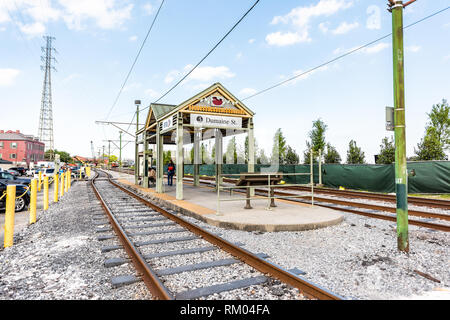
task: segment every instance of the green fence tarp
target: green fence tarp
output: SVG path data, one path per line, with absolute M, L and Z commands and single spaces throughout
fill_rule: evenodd
M 395 179 L 392 165 L 361 165 L 357 164 L 353 165 L 345 164 L 327 164 L 322 166 L 322 182 L 326 187 L 338 188 L 341 186 L 347 189 L 364 190 L 375 192 L 394 192 L 395 188 Z
M 363 190 L 372 192 L 395 193 L 395 169 L 393 164 L 385 165 L 359 164 L 355 165 L 347 164 L 322 164 L 322 182 L 325 187 L 338 188 L 341 186 L 347 189 Z M 425 162 L 410 162 L 407 164 L 408 176 L 408 193 L 450 193 L 450 161 L 427 161 Z M 310 173 L 310 165 L 279 165 L 276 171 L 286 173 Z M 224 164 L 222 167 L 223 174 L 236 174 L 249 171 L 246 164 Z M 307 184 L 310 182 L 310 175 L 291 176 L 287 175 L 284 179 L 286 183 Z M 213 164 L 209 165 L 200 165 L 200 175 L 215 176 L 216 170 L 216 166 Z M 313 167 L 314 184 L 319 182 L 319 175 L 318 166 L 316 163 Z M 193 175 L 193 165 L 184 165 L 184 173 Z M 265 168 L 269 168 L 269 165 L 255 165 L 255 172 L 260 172 Z M 238 178 L 238 176 L 229 175 L 230 178 Z M 416 175 L 410 175 L 413 170 Z

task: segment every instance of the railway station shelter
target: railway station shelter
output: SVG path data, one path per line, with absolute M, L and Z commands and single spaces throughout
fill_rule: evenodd
M 253 119 L 254 113 L 225 88 L 222 84 L 216 83 L 179 105 L 158 104 L 154 103 L 150 105 L 144 127 L 137 130 L 136 135 L 136 143 L 135 180 L 136 184 L 140 183 L 144 187 L 148 187 L 149 166 L 156 158 L 156 193 L 164 193 L 163 183 L 164 173 L 163 153 L 164 145 L 176 145 L 175 165 L 176 189 L 176 200 L 183 200 L 184 151 L 183 145 L 194 144 L 193 172 L 194 186 L 199 186 L 199 167 L 201 163 L 200 150 L 200 141 L 215 138 L 215 150 L 216 182 L 222 173 L 223 155 L 223 137 L 244 133 L 248 133 L 248 147 L 249 151 L 248 172 L 254 172 L 255 161 Z M 153 151 L 149 146 L 153 144 Z M 226 162 L 230 163 L 227 158 Z

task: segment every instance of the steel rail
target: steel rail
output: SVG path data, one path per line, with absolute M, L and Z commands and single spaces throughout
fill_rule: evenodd
M 391 202 L 396 202 L 396 195 L 383 194 L 371 192 L 366 192 L 351 190 L 340 190 L 322 187 L 315 187 L 313 192 L 330 194 L 343 197 L 349 197 L 353 198 L 357 197 L 370 199 L 373 200 L 381 200 Z M 411 204 L 421 206 L 425 206 L 437 208 L 450 209 L 450 200 L 424 198 L 408 196 L 408 202 Z M 296 186 L 292 187 L 286 187 L 285 189 L 306 191 L 310 191 L 310 187 Z M 223 178 L 223 182 L 235 183 L 238 179 L 228 178 Z M 201 177 L 201 179 L 208 180 L 215 180 L 215 177 Z
M 348 201 L 325 198 L 315 196 L 314 200 L 359 208 L 391 212 L 395 213 L 396 212 L 395 208 L 391 207 Z M 342 208 L 315 202 L 314 205 L 316 205 L 341 211 L 353 213 L 373 218 L 396 222 L 396 217 L 389 216 L 382 214 L 363 212 L 363 211 L 346 208 Z M 439 224 L 416 220 L 408 219 L 410 224 L 431 229 L 450 232 L 450 226 Z M 450 221 L 450 215 L 426 212 L 413 210 L 408 210 L 410 215 L 434 218 Z M 295 199 L 283 199 L 282 195 L 287 196 L 293 195 L 290 193 L 282 192 L 278 191 L 274 191 L 274 195 L 280 195 L 281 197 L 276 199 L 293 202 L 305 202 Z M 266 195 L 267 191 L 255 188 L 255 192 Z M 305 199 L 311 199 L 311 196 L 300 196 Z M 214 185 L 213 183 L 205 182 L 200 183 Z M 234 191 L 244 193 L 241 190 Z
M 136 248 L 128 237 L 118 221 L 116 219 L 95 185 L 95 181 L 98 177 L 100 173 L 96 172 L 96 176 L 91 181 L 91 185 L 97 198 L 98 198 L 107 215 L 110 222 L 115 232 L 127 253 L 128 254 L 147 287 L 154 297 L 163 300 L 173 300 L 174 298 L 167 288 L 162 283 Z
M 300 277 L 270 262 L 260 258 L 252 253 L 244 249 L 233 244 L 228 241 L 208 232 L 205 230 L 163 209 L 113 181 L 109 180 L 111 184 L 153 209 L 185 228 L 232 255 L 261 272 L 299 289 L 302 293 L 311 298 L 322 300 L 342 300 L 343 298 Z

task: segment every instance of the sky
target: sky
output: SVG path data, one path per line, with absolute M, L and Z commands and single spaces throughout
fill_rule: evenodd
M 140 99 L 144 108 L 156 100 L 171 87 L 211 49 L 253 4 L 255 0 L 166 0 L 119 98 L 115 101 L 162 0 L 0 0 L 0 130 L 16 130 L 37 136 L 44 74 L 40 67 L 45 34 L 55 37 L 53 44 L 57 51 L 55 69 L 52 73 L 52 96 L 55 149 L 91 158 L 91 140 L 97 153 L 104 145 L 108 151 L 108 140 L 119 140 L 119 129 L 111 125 L 98 124 L 94 121 L 131 122 L 136 108 L 133 101 Z M 392 39 L 388 37 L 365 48 L 287 83 L 248 99 L 251 95 L 331 60 L 351 50 L 391 33 L 391 13 L 386 10 L 387 0 L 285 0 L 281 1 L 261 0 L 236 28 L 189 77 L 159 102 L 177 105 L 216 82 L 221 83 L 255 113 L 254 121 L 256 143 L 269 156 L 275 131 L 280 127 L 288 143 L 299 154 L 302 161 L 312 123 L 319 118 L 327 125 L 325 140 L 335 147 L 345 162 L 350 140 L 354 140 L 364 153 L 367 163 L 374 163 L 374 155 L 379 153 L 382 138 L 393 136 L 393 132 L 385 131 L 385 106 L 393 106 Z M 427 116 L 433 105 L 450 98 L 450 9 L 404 30 L 405 65 L 406 137 L 407 157 L 412 156 L 425 132 Z M 449 6 L 449 0 L 418 0 L 404 10 L 404 26 L 408 25 Z M 122 158 L 134 159 L 134 143 L 129 143 L 122 152 Z M 122 138 L 128 142 L 135 139 L 125 133 Z M 112 146 L 112 153 L 118 155 L 118 149 Z

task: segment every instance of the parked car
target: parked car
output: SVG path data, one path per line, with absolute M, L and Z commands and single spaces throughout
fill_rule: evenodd
M 26 187 L 28 186 L 18 184 L 17 186 L 16 184 L 16 192 L 15 211 L 18 212 L 25 210 L 28 206 L 30 202 L 30 190 Z M 5 183 L 0 181 L 0 197 L 2 196 L 5 191 L 6 193 L 7 184 Z M 0 210 L 5 210 L 6 206 L 6 196 L 1 199 L 0 200 Z M 23 196 L 19 198 L 16 198 L 20 196 Z
M 73 167 L 69 170 L 71 170 L 71 177 L 74 178 L 79 178 L 80 176 L 80 168 L 78 167 Z M 85 178 L 85 172 L 83 169 L 81 173 L 82 178 Z
M 28 185 L 31 183 L 31 179 L 27 178 L 23 178 L 16 176 L 12 174 L 7 171 L 4 171 L 0 172 L 0 181 L 1 181 L 7 184 L 21 184 Z
M 4 171 L 7 172 L 16 177 L 19 177 L 20 175 L 20 173 L 19 172 L 14 170 L 9 169 Z
M 44 176 L 53 177 L 55 173 L 55 169 L 53 168 L 41 168 L 43 169 L 36 170 L 34 174 L 34 178 L 39 178 L 39 171 L 41 171 L 41 178 L 42 178 L 46 177 Z
M 25 175 L 27 170 L 25 167 L 11 167 L 13 168 L 9 168 L 9 170 L 13 170 L 18 172 L 21 175 Z

